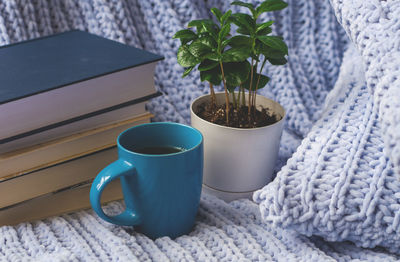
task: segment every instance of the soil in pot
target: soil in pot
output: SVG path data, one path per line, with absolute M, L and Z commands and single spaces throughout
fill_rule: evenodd
M 275 123 L 279 121 L 280 117 L 273 113 L 267 108 L 263 108 L 260 110 L 252 108 L 249 116 L 248 111 L 248 106 L 243 105 L 238 108 L 234 107 L 232 103 L 230 103 L 229 114 L 229 124 L 226 123 L 226 104 L 219 105 L 215 105 L 211 103 L 207 102 L 199 105 L 195 113 L 201 118 L 212 123 L 225 126 L 239 128 L 253 128 L 267 126 Z

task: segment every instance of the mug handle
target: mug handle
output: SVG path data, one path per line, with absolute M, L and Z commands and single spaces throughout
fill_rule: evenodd
M 136 170 L 132 164 L 123 160 L 119 159 L 114 162 L 110 164 L 106 167 L 97 175 L 92 184 L 90 192 L 90 201 L 93 209 L 97 214 L 101 218 L 108 222 L 119 225 L 124 226 L 132 226 L 140 224 L 140 218 L 136 212 L 134 212 L 133 207 L 126 205 L 126 210 L 120 214 L 115 216 L 109 216 L 105 214 L 101 206 L 101 196 L 104 189 L 110 182 L 118 178 L 122 180 L 132 178 L 136 175 Z M 124 197 L 126 197 L 130 194 L 124 190 L 126 188 L 123 188 Z

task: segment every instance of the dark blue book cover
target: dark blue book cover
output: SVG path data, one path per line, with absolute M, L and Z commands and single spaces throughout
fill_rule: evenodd
M 76 30 L 0 47 L 0 104 L 2 104 L 86 80 L 145 64 L 164 59 L 163 57 L 149 52 L 126 45 L 85 32 Z
M 91 117 L 149 100 L 161 94 L 154 89 L 154 68 L 156 63 L 164 57 L 146 51 L 110 40 L 82 31 L 75 30 L 0 47 L 0 121 L 3 125 L 0 129 L 0 145 L 9 142 Z

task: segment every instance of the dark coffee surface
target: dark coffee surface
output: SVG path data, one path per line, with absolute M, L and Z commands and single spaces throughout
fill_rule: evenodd
M 131 150 L 131 151 L 142 154 L 159 155 L 167 154 L 171 154 L 180 152 L 184 151 L 184 149 L 176 147 L 165 146 L 162 146 L 158 147 L 151 147 L 135 148 Z

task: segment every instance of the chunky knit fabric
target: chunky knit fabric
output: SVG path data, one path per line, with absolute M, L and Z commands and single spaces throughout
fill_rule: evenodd
M 32 223 L 26 223 L 13 227 L 0 227 L 0 261 L 44 261 L 48 262 L 93 261 L 213 261 L 305 261 L 309 262 L 332 261 L 379 261 L 386 262 L 398 260 L 396 256 L 372 250 L 357 248 L 348 243 L 327 243 L 318 238 L 309 238 L 299 235 L 292 231 L 268 226 L 261 219 L 258 206 L 248 200 L 241 200 L 228 204 L 213 197 L 203 196 L 195 227 L 191 233 L 173 240 L 167 237 L 161 238 L 154 241 L 128 227 L 117 227 L 102 220 L 90 210 L 62 216 Z M 118 202 L 105 207 L 105 211 L 111 214 L 119 212 L 123 207 Z
M 400 67 L 400 6 L 399 2 L 359 1 L 348 3 L 333 1 L 340 21 L 360 50 L 361 56 L 353 49 L 349 50 L 344 60 L 339 79 L 327 98 L 325 111 L 284 168 L 279 172 L 275 181 L 254 195 L 254 199 L 261 204 L 261 211 L 265 219 L 285 228 L 292 228 L 306 235 L 319 235 L 330 241 L 350 240 L 363 247 L 385 246 L 393 252 L 399 252 L 400 244 L 400 200 L 399 159 L 398 148 L 400 144 L 400 83 L 398 79 Z
M 400 258 L 394 254 L 389 254 L 381 248 L 365 249 L 348 242 L 333 243 L 322 240 L 351 240 L 362 246 L 396 245 L 399 219 L 397 196 L 399 191 L 390 164 L 397 164 L 398 148 L 396 142 L 396 102 L 391 101 L 385 90 L 395 90 L 400 85 L 385 77 L 389 65 L 398 70 L 392 59 L 371 67 L 366 63 L 368 88 L 363 82 L 364 74 L 351 64 L 356 52 L 348 51 L 339 82 L 335 85 L 340 71 L 344 52 L 347 48 L 348 38 L 336 19 L 334 12 L 360 50 L 366 62 L 370 50 L 381 50 L 373 44 L 379 37 L 368 36 L 371 41 L 365 44 L 356 31 L 366 29 L 371 21 L 375 27 L 382 20 L 385 29 L 392 24 L 382 18 L 369 21 L 366 14 L 375 9 L 364 5 L 361 0 L 349 4 L 332 0 L 333 8 L 327 0 L 292 0 L 284 11 L 267 15 L 275 21 L 275 33 L 283 36 L 289 47 L 289 62 L 286 66 L 265 68 L 272 81 L 260 93 L 277 100 L 286 108 L 287 116 L 276 171 L 282 169 L 273 183 L 254 196 L 260 206 L 246 199 L 228 204 L 206 195 L 202 196 L 198 218 L 193 232 L 174 240 L 163 238 L 153 241 L 129 228 L 115 226 L 101 220 L 90 210 L 0 229 L 0 261 L 224 261 L 393 261 Z M 228 9 L 229 1 L 206 0 L 92 0 L 88 1 L 72 0 L 55 1 L 39 0 L 0 0 L 0 45 L 6 44 L 73 29 L 83 30 L 164 55 L 165 59 L 156 68 L 156 86 L 164 95 L 148 103 L 148 109 L 157 116 L 155 120 L 189 123 L 189 102 L 199 95 L 208 92 L 208 87 L 199 80 L 198 72 L 181 80 L 182 68 L 176 63 L 176 52 L 180 41 L 171 39 L 173 34 L 187 25 L 188 20 L 207 17 L 210 6 Z M 380 15 L 395 19 L 395 1 L 386 1 Z M 113 203 L 107 207 L 110 213 L 121 211 L 124 207 L 119 203 Z M 393 112 L 393 119 L 384 113 L 386 107 Z M 375 88 L 381 84 L 389 88 Z M 360 13 L 365 19 L 358 18 Z
M 363 58 L 365 66 L 365 73 L 369 92 L 373 95 L 374 103 L 378 108 L 379 121 L 382 123 L 382 132 L 387 154 L 391 159 L 395 168 L 397 174 L 400 174 L 400 15 L 400 1 L 380 1 L 372 0 L 364 1 L 360 0 L 349 3 L 342 3 L 343 1 L 332 0 L 339 21 L 343 26 L 352 40 L 357 46 Z
M 363 247 L 385 246 L 396 252 L 400 247 L 399 231 L 400 181 L 394 174 L 391 160 L 384 154 L 384 146 L 378 112 L 378 107 L 367 91 L 361 58 L 352 47 L 345 55 L 340 76 L 335 87 L 327 98 L 326 107 L 322 116 L 287 163 L 281 170 L 274 181 L 254 195 L 254 199 L 261 203 L 260 207 L 264 218 L 276 225 L 294 229 L 306 235 L 320 235 L 331 241 L 350 240 Z

